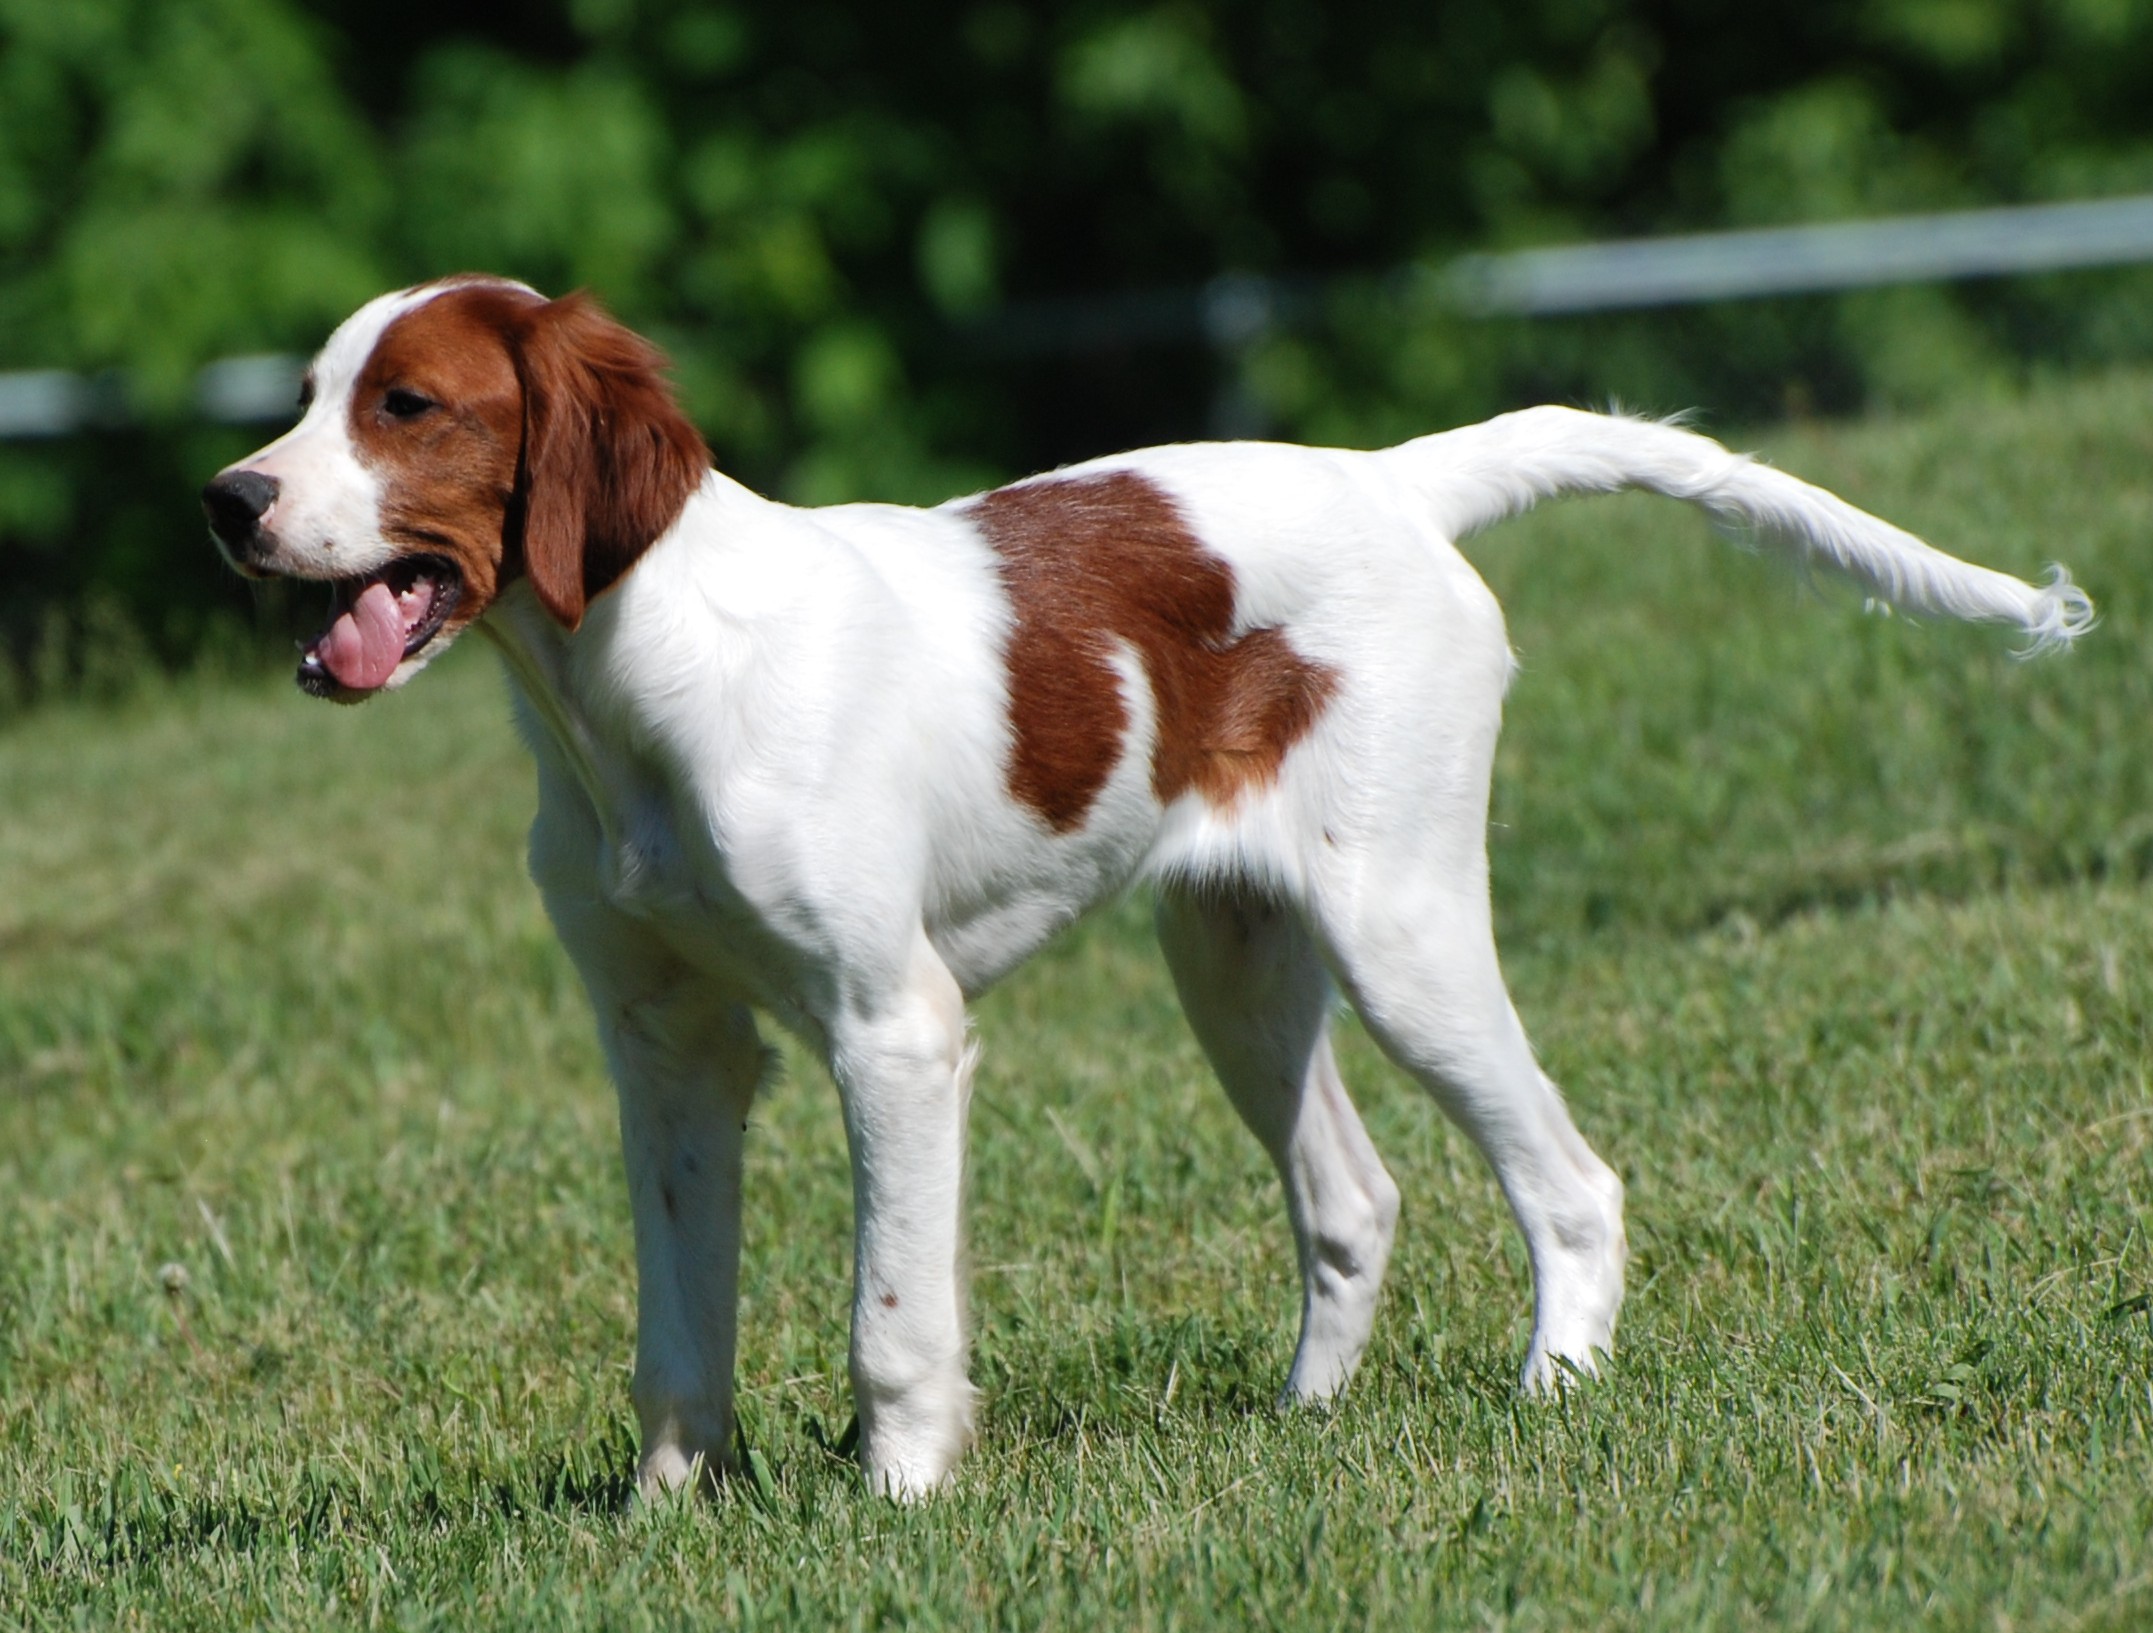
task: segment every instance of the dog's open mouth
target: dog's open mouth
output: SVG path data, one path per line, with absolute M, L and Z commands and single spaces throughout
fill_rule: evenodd
M 302 689 L 316 696 L 351 702 L 370 695 L 388 683 L 401 663 L 434 640 L 462 597 L 461 577 L 452 565 L 437 556 L 416 555 L 399 558 L 371 575 L 333 582 L 332 619 L 325 631 L 303 647 L 297 680 Z

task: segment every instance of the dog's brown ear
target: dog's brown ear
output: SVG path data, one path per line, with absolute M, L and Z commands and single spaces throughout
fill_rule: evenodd
M 596 302 L 580 292 L 530 308 L 518 321 L 516 361 L 524 399 L 523 448 L 518 476 L 522 564 L 542 604 L 566 629 L 578 628 L 589 601 L 614 584 L 673 522 L 712 466 L 708 448 L 677 405 L 665 376 L 666 361 L 658 349 L 610 317 Z

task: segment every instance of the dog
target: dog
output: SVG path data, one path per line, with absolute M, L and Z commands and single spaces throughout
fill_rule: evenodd
M 1246 443 L 1175 445 L 1101 459 L 925 510 L 866 503 L 804 510 L 764 499 L 721 474 L 668 388 L 663 356 L 580 293 L 552 301 L 514 281 L 463 275 L 376 298 L 338 328 L 310 367 L 295 428 L 210 481 L 202 498 L 215 543 L 241 574 L 326 582 L 332 613 L 298 665 L 304 691 L 349 704 L 404 685 L 467 628 L 500 650 L 539 775 L 530 872 L 588 991 L 618 1098 L 640 1286 L 633 1387 L 645 1495 L 714 1479 L 731 1456 L 744 1120 L 768 1065 L 756 1010 L 818 1050 L 841 1090 L 857 1213 L 850 1367 L 867 1481 L 904 1498 L 944 1484 L 972 1435 L 958 1219 L 972 1068 L 966 1003 L 1093 906 L 1146 879 L 1181 1005 L 1229 1097 L 1280 1172 L 1304 1286 L 1286 1401 L 1325 1402 L 1347 1385 L 1368 1341 L 1401 1200 L 1335 1069 L 1327 1023 L 1341 993 L 1385 1052 L 1465 1130 L 1492 1167 L 1529 1249 L 1535 1310 L 1523 1386 L 1543 1389 L 1609 1350 L 1624 1283 L 1623 1184 L 1576 1130 L 1509 1001 L 1493 942 L 1484 836 L 1492 759 L 1512 660 L 1499 605 L 1453 543 L 1552 496 L 1641 488 L 1680 499 L 1899 608 L 2005 624 L 2036 649 L 2066 646 L 2091 624 L 2092 606 L 2059 567 L 2042 587 L 1959 561 L 1821 491 L 1671 424 L 1542 406 L 1371 452 Z

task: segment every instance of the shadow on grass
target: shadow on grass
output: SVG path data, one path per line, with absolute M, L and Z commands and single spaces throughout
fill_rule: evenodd
M 1243 1327 L 1221 1325 L 1196 1316 L 1148 1320 L 1119 1311 L 1103 1329 L 1078 1341 L 1045 1328 L 983 1339 L 974 1372 L 983 1394 L 981 1437 L 1053 1444 L 1086 1437 L 1110 1442 L 1168 1430 L 1324 1412 L 1324 1408 L 1279 1407 L 1291 1355 L 1277 1344 L 1278 1332 L 1268 1321 Z M 1516 1395 L 1516 1364 L 1508 1354 L 1411 1342 L 1394 1346 L 1378 1341 L 1336 1409 L 1394 1395 L 1455 1397 L 1506 1410 Z
M 50 1492 L 29 1498 L 0 1520 L 0 1546 L 45 1570 L 130 1568 L 151 1563 L 162 1556 L 208 1550 L 239 1556 L 261 1549 L 334 1544 L 358 1538 L 439 1534 L 477 1522 L 514 1523 L 536 1514 L 604 1517 L 626 1513 L 635 1490 L 632 1449 L 619 1434 L 569 1446 L 503 1477 L 478 1471 L 463 1479 L 446 1476 L 428 1447 L 412 1450 L 402 1471 L 385 1471 L 371 1479 L 303 1470 L 287 1483 L 257 1478 L 258 1493 L 220 1491 L 198 1487 L 184 1490 L 140 1465 L 122 1465 L 105 1481 L 87 1486 L 72 1474 L 62 1474 Z

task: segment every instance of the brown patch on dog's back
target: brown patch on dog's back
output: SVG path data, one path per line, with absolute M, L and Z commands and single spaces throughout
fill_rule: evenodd
M 1006 654 L 1014 745 L 1008 780 L 1013 795 L 1061 833 L 1078 828 L 1120 759 L 1129 720 L 1113 658 L 1118 642 L 1136 649 L 1151 686 L 1157 719 L 1152 771 L 1153 793 L 1166 804 L 1192 788 L 1215 807 L 1273 779 L 1287 751 L 1312 726 L 1336 684 L 1334 672 L 1297 654 L 1276 627 L 1234 634 L 1235 582 L 1229 565 L 1203 547 L 1166 494 L 1139 473 L 1038 480 L 985 494 L 968 508 L 997 555 L 1016 618 Z

